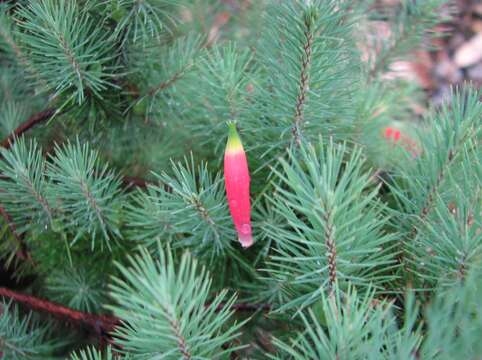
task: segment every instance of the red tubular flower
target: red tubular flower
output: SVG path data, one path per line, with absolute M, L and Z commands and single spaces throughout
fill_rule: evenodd
M 387 140 L 391 140 L 396 143 L 400 138 L 401 134 L 399 130 L 391 128 L 392 127 L 387 127 L 385 130 L 385 137 Z
M 416 142 L 406 135 L 402 134 L 400 130 L 390 127 L 386 127 L 384 130 L 384 136 L 386 140 L 395 144 L 400 142 L 402 147 L 404 147 L 406 151 L 410 152 L 414 158 L 420 155 L 420 151 Z
M 235 123 L 228 123 L 229 130 L 228 140 L 225 152 L 224 161 L 224 172 L 226 192 L 232 219 L 238 234 L 239 240 L 242 246 L 246 248 L 253 244 L 250 214 L 250 179 L 248 165 L 245 153 L 241 141 L 237 132 Z

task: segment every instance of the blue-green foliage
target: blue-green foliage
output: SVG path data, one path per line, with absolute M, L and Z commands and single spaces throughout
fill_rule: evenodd
M 370 7 L 373 1 L 309 0 L 216 1 L 212 0 L 26 0 L 0 5 L 0 137 L 20 134 L 0 149 L 0 256 L 19 280 L 26 281 L 21 291 L 82 311 L 117 316 L 122 323 L 110 334 L 103 333 L 95 321 L 77 333 L 76 346 L 64 351 L 53 345 L 61 336 L 7 304 L 0 311 L 0 353 L 7 359 L 63 357 L 70 351 L 73 359 L 226 359 L 230 358 L 329 359 L 475 359 L 480 353 L 481 325 L 480 268 L 482 264 L 480 120 L 482 116 L 480 89 L 453 90 L 448 103 L 421 116 L 413 109 L 423 97 L 417 86 L 383 76 L 393 63 L 430 38 L 430 31 L 441 19 L 443 0 L 403 1 L 391 8 Z M 255 245 L 247 250 L 240 247 L 226 201 L 222 165 L 227 120 L 236 122 L 246 151 L 251 175 L 252 222 Z M 385 39 L 373 35 L 373 22 L 383 20 L 391 30 Z M 383 135 L 387 125 L 402 131 L 400 142 L 388 141 Z M 34 116 L 45 111 L 56 115 L 42 120 Z M 254 301 L 256 306 L 233 303 Z M 416 148 L 406 151 L 407 140 Z
M 42 0 L 44 1 L 33 2 L 17 11 L 17 21 L 21 32 L 20 36 L 26 57 L 38 76 L 45 91 L 52 92 L 54 96 L 64 98 L 65 103 L 74 102 L 80 105 L 85 101 L 86 95 L 97 97 L 102 97 L 103 92 L 114 86 L 113 79 L 115 68 L 112 63 L 114 47 L 113 40 L 101 24 L 95 24 L 93 18 L 87 13 L 74 1 Z
M 61 343 L 55 343 L 49 340 L 52 333 L 52 326 L 48 324 L 40 324 L 37 318 L 34 319 L 31 313 L 27 315 L 21 315 L 17 306 L 3 302 L 0 305 L 0 351 L 3 358 L 15 360 L 42 359 L 51 359 L 53 354 L 58 348 Z
M 115 278 L 111 287 L 111 295 L 118 304 L 110 307 L 114 313 L 125 321 L 125 325 L 118 328 L 114 334 L 122 348 L 122 352 L 132 353 L 134 359 L 151 359 L 156 357 L 213 359 L 226 358 L 235 348 L 222 349 L 224 344 L 237 337 L 241 324 L 228 323 L 234 312 L 228 307 L 235 301 L 234 297 L 227 298 L 226 290 L 210 299 L 211 280 L 205 269 L 200 267 L 188 254 L 183 255 L 176 269 L 172 254 L 159 248 L 157 255 L 159 259 L 155 260 L 144 249 L 139 255 L 129 257 L 129 266 L 120 266 L 121 278 Z

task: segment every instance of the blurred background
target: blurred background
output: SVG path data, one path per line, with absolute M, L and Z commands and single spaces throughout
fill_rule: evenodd
M 430 99 L 435 105 L 439 105 L 449 94 L 450 86 L 454 84 L 459 84 L 469 81 L 480 87 L 482 83 L 482 0 L 453 0 L 445 9 L 448 15 L 452 15 L 452 20 L 438 26 L 433 31 L 441 35 L 425 48 L 414 53 L 413 59 L 409 61 L 402 61 L 392 64 L 393 73 L 388 75 L 402 77 L 417 82 L 427 93 Z M 399 0 L 378 0 L 375 6 L 382 7 L 394 7 L 398 5 Z M 384 34 L 384 27 L 382 22 L 378 34 Z

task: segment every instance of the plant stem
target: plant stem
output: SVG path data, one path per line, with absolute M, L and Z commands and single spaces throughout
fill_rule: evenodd
M 57 318 L 68 321 L 74 324 L 80 325 L 92 330 L 99 335 L 104 336 L 110 332 L 121 323 L 120 319 L 111 315 L 99 315 L 78 311 L 56 303 L 29 295 L 19 293 L 4 287 L 0 287 L 0 296 L 13 300 L 24 305 L 32 310 L 47 313 Z M 268 311 L 272 308 L 269 304 L 262 304 L 238 303 L 231 306 L 231 310 L 242 312 L 259 311 L 257 310 Z M 222 302 L 217 309 L 218 311 L 227 306 Z
M 29 118 L 23 123 L 19 126 L 6 138 L 1 142 L 1 146 L 7 149 L 11 147 L 17 138 L 30 129 L 38 124 L 46 121 L 53 117 L 56 113 L 56 109 L 50 108 L 33 115 Z
M 3 287 L 0 287 L 0 296 L 6 297 L 24 305 L 33 310 L 47 313 L 53 316 L 70 322 L 71 323 L 86 327 L 92 330 L 99 335 L 103 336 L 113 330 L 116 326 L 120 324 L 120 320 L 116 317 L 105 315 L 99 315 L 81 312 L 69 308 L 59 304 L 42 299 L 29 295 L 21 294 Z

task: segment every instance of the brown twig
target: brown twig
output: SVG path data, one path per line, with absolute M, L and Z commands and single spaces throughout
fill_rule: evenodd
M 22 294 L 0 286 L 0 296 L 10 299 L 27 307 L 32 310 L 45 313 L 57 318 L 86 329 L 100 337 L 100 344 L 110 344 L 114 346 L 120 346 L 114 343 L 111 334 L 114 329 L 121 324 L 121 319 L 110 315 L 100 315 L 78 311 L 50 301 L 38 298 L 34 296 Z M 245 304 L 241 303 L 230 306 L 232 310 L 243 312 L 248 311 L 269 311 L 272 307 L 268 304 Z M 185 359 L 191 359 L 184 342 L 179 344 Z M 177 324 L 174 328 L 180 339 L 182 339 Z M 219 311 L 226 305 L 222 302 L 217 309 Z
M 155 87 L 151 88 L 148 92 L 148 96 L 154 96 L 161 91 L 169 87 L 174 83 L 181 78 L 184 73 L 185 73 L 186 69 L 180 70 L 182 71 L 177 72 L 170 78 L 164 82 L 163 82 Z
M 56 109 L 50 108 L 33 115 L 29 118 L 23 123 L 19 126 L 5 139 L 1 142 L 1 146 L 8 149 L 14 143 L 15 139 L 19 137 L 24 133 L 30 129 L 38 124 L 46 121 L 53 117 L 56 112 Z
M 328 271 L 329 279 L 328 288 L 330 293 L 333 293 L 336 284 L 337 278 L 337 252 L 335 242 L 335 230 L 332 221 L 332 212 L 329 210 L 325 210 L 325 215 L 323 216 L 325 224 L 325 230 L 324 234 L 325 240 L 325 244 L 327 251 L 327 255 Z
M 16 227 L 12 220 L 10 216 L 4 208 L 0 206 L 0 213 L 5 220 L 13 236 L 17 242 L 19 248 L 17 252 L 16 251 L 16 255 L 19 259 L 30 262 L 33 264 L 33 261 L 27 249 L 26 245 L 23 240 L 22 236 L 18 234 Z
M 104 336 L 113 330 L 116 326 L 120 324 L 120 320 L 116 317 L 105 315 L 99 315 L 77 311 L 56 303 L 45 300 L 29 295 L 21 294 L 3 287 L 0 287 L 0 296 L 6 297 L 24 305 L 32 310 L 47 313 L 60 319 L 69 321 L 71 323 L 86 327 L 92 330 L 99 335 Z
M 36 296 L 22 294 L 0 286 L 0 296 L 13 300 L 24 305 L 32 310 L 49 314 L 59 319 L 66 320 L 71 323 L 83 326 L 102 336 L 104 336 L 115 329 L 115 327 L 121 324 L 121 320 L 115 316 L 107 315 L 99 315 L 78 311 L 53 302 L 35 297 Z M 267 304 L 241 303 L 231 305 L 232 310 L 241 312 L 262 311 L 267 311 L 271 310 L 271 305 Z M 219 311 L 225 307 L 225 302 L 218 305 L 217 310 Z
M 270 311 L 272 307 L 271 306 L 270 304 L 260 303 L 239 303 L 231 305 L 231 309 L 238 312 L 246 312 L 261 311 L 265 312 Z M 225 303 L 222 303 L 218 305 L 217 310 L 218 311 L 222 310 L 226 305 Z M 208 306 L 209 304 L 205 305 Z
M 133 176 L 123 176 L 122 178 L 122 182 L 126 189 L 135 188 L 133 187 L 143 188 L 147 188 L 149 182 L 145 179 Z
M 309 90 L 309 81 L 310 69 L 312 58 L 313 44 L 314 38 L 312 30 L 312 25 L 308 16 L 305 20 L 305 29 L 304 33 L 306 40 L 303 46 L 303 53 L 299 83 L 299 88 L 296 101 L 294 121 L 292 132 L 295 140 L 298 145 L 301 143 L 301 127 L 304 120 L 304 109 Z

